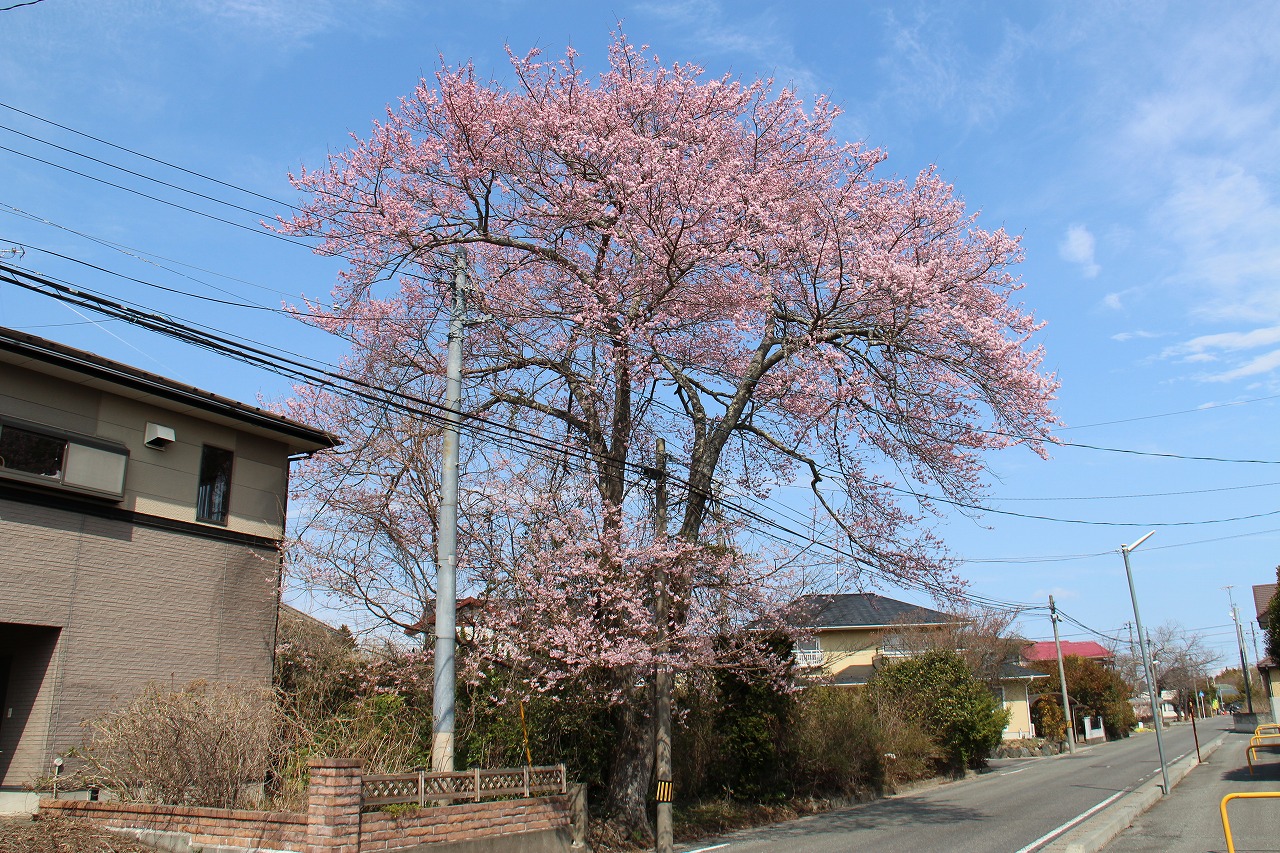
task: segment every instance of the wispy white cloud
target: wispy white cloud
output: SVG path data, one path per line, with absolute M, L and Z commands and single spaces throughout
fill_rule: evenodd
M 1203 377 L 1206 381 L 1223 382 L 1250 377 L 1268 375 L 1280 368 L 1280 349 L 1258 356 L 1231 370 Z
M 1121 125 L 1112 156 L 1118 154 L 1151 216 L 1148 224 L 1152 242 L 1161 244 L 1175 263 L 1163 283 L 1174 289 L 1161 292 L 1185 295 L 1191 319 L 1272 323 L 1280 320 L 1280 241 L 1280 189 L 1276 177 L 1274 152 L 1280 149 L 1280 90 L 1272 83 L 1280 74 L 1280 61 L 1273 44 L 1280 35 L 1280 17 L 1273 8 L 1263 4 L 1215 16 L 1214 26 L 1188 27 L 1174 50 L 1163 43 L 1153 81 L 1131 98 L 1128 120 Z
M 1135 330 L 1117 333 L 1111 336 L 1111 339 L 1120 342 L 1124 342 L 1136 339 L 1149 339 L 1161 337 L 1159 333 L 1142 330 Z
M 784 36 L 775 13 L 767 10 L 748 16 L 736 5 L 728 13 L 719 0 L 663 0 L 638 4 L 637 9 L 679 30 L 705 50 L 722 55 L 743 54 L 773 69 L 773 75 L 780 84 L 793 88 L 801 97 L 808 98 L 826 91 L 817 72 L 801 59 L 794 44 Z
M 917 9 L 908 20 L 891 13 L 886 17 L 891 48 L 880 61 L 888 79 L 886 94 L 898 110 L 912 105 L 966 125 L 988 124 L 1005 115 L 1019 99 L 1017 64 L 1038 46 L 1032 35 L 1007 22 L 1000 32 L 997 48 L 980 53 L 964 50 L 965 39 L 957 33 L 966 23 L 965 13 L 957 7 L 928 6 Z
M 1171 350 L 1173 352 L 1201 352 L 1212 350 L 1238 351 L 1280 344 L 1280 326 L 1261 328 L 1246 332 L 1230 332 L 1199 336 L 1188 341 Z
M 1280 325 L 1244 331 L 1237 331 L 1198 336 L 1182 343 L 1166 348 L 1161 356 L 1185 363 L 1200 364 L 1222 364 L 1225 368 L 1214 373 L 1202 374 L 1196 377 L 1203 381 L 1224 382 L 1244 378 L 1270 375 L 1280 367 L 1280 349 L 1275 348 L 1280 342 Z M 1259 349 L 1268 350 L 1258 354 L 1252 354 Z
M 208 18 L 255 40 L 270 40 L 285 47 L 302 43 L 335 25 L 332 0 L 197 0 L 193 8 Z
M 1102 300 L 1102 304 L 1107 308 L 1118 311 L 1123 309 L 1122 294 L 1117 292 L 1113 292 L 1105 295 Z
M 1077 224 L 1069 226 L 1063 239 L 1059 245 L 1059 255 L 1065 260 L 1080 266 L 1083 274 L 1087 278 L 1093 278 L 1098 275 L 1100 268 L 1095 259 L 1095 238 L 1086 226 Z

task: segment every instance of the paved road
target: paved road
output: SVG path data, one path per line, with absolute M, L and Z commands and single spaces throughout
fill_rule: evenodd
M 846 853 L 851 850 L 909 850 L 915 853 L 1032 853 L 1107 803 L 1159 772 L 1155 738 L 1151 733 L 1079 750 L 1074 756 L 993 762 L 994 770 L 977 778 L 769 827 L 741 832 L 684 846 L 683 851 L 713 850 L 725 853 Z M 1189 723 L 1170 728 L 1164 742 L 1169 762 L 1195 748 Z M 1199 722 L 1202 744 L 1231 726 L 1229 717 Z
M 1249 735 L 1233 733 L 1206 763 L 1194 769 L 1173 791 L 1172 795 L 1156 804 L 1105 849 L 1105 853 L 1204 853 L 1227 850 L 1219 810 L 1221 800 L 1227 793 L 1252 791 L 1280 791 L 1280 754 L 1264 751 L 1259 757 L 1254 775 L 1250 775 L 1244 753 Z M 1280 850 L 1280 800 L 1232 801 L 1229 811 L 1237 853 Z

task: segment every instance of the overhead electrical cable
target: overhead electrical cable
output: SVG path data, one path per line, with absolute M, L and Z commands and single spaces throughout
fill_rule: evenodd
M 275 215 L 265 213 L 160 179 L 145 174 L 93 156 L 23 132 L 0 123 L 0 129 L 58 150 L 151 182 L 190 195 L 259 217 L 261 219 L 272 219 Z M 14 153 L 21 153 L 5 148 Z
M 330 374 L 313 366 L 206 333 L 200 333 L 163 315 L 146 313 L 5 265 L 0 265 L 0 280 L 111 316 L 205 349 L 302 381 L 359 397 L 380 405 L 393 406 L 435 421 L 443 421 L 442 405 L 399 392 L 391 392 L 341 374 Z M 923 579 L 891 574 L 864 557 L 790 528 L 764 515 L 709 494 L 730 512 L 794 538 L 787 543 L 793 547 L 819 548 L 853 561 L 872 574 L 904 586 L 922 589 L 936 596 L 953 597 L 956 591 Z M 549 448 L 544 437 L 508 426 L 482 422 L 479 428 L 492 438 L 495 427 L 507 434 L 506 439 L 533 449 L 545 451 Z M 961 596 L 984 607 L 998 606 L 1020 611 L 1037 609 L 1043 605 L 1001 601 L 981 596 Z M 594 454 L 571 445 L 549 447 L 555 454 L 567 454 L 583 460 L 594 458 Z M 628 462 L 628 467 L 638 474 L 647 475 L 647 468 Z M 474 416 L 464 414 L 462 422 L 475 428 Z M 691 483 L 676 481 L 677 485 L 692 490 Z
M 275 198 L 261 194 L 243 187 L 179 165 L 75 129 L 0 101 L 1 107 L 92 141 L 146 160 L 225 187 L 295 210 L 299 210 L 295 206 Z
M 89 180 L 109 186 L 134 195 L 243 230 L 285 242 L 305 247 L 312 251 L 320 252 L 311 244 L 274 231 L 264 229 L 259 226 L 251 226 L 194 208 L 120 184 L 14 149 L 0 145 L 0 150 L 71 173 Z

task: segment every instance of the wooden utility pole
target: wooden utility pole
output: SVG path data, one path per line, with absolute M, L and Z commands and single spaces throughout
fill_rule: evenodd
M 669 581 L 664 558 L 660 558 L 655 568 L 654 606 L 657 638 L 655 684 L 655 720 L 656 724 L 655 763 L 657 814 L 656 853 L 673 853 L 672 805 L 673 793 L 671 741 L 672 737 L 673 674 L 668 658 L 670 651 L 669 621 L 670 601 L 668 585 Z M 654 516 L 655 542 L 662 543 L 667 539 L 668 515 L 666 482 L 667 468 L 665 439 L 657 438 L 655 448 L 655 509 Z

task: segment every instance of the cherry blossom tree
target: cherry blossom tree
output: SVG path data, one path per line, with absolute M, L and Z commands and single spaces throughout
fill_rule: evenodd
M 1043 455 L 1056 381 L 1042 372 L 1034 317 L 1015 301 L 1020 243 L 1002 230 L 984 230 L 933 168 L 909 180 L 877 176 L 883 152 L 833 137 L 838 108 L 821 97 L 807 109 L 793 90 L 709 75 L 694 65 L 663 66 L 619 35 L 610 44 L 608 69 L 593 81 L 577 66 L 574 50 L 557 63 L 511 54 L 511 85 L 479 80 L 472 66 L 445 67 L 322 168 L 292 177 L 308 201 L 282 230 L 319 239 L 318 250 L 351 259 L 327 305 L 310 304 L 308 319 L 351 340 L 356 367 L 367 374 L 439 378 L 455 252 L 464 248 L 474 280 L 464 376 L 469 440 L 496 446 L 503 460 L 483 487 L 490 516 L 517 518 L 503 560 L 485 548 L 493 605 L 520 639 L 493 646 L 517 650 L 533 687 L 588 671 L 604 673 L 628 719 L 609 793 L 614 812 L 641 828 L 650 769 L 644 744 L 651 732 L 643 684 L 658 661 L 681 669 L 707 665 L 713 644 L 705 639 L 729 620 L 740 625 L 774 608 L 772 561 L 746 558 L 734 538 L 761 526 L 732 507 L 770 494 L 778 484 L 805 483 L 844 551 L 867 571 L 950 589 L 960 584 L 926 521 L 934 508 L 921 490 L 970 503 L 982 495 L 985 451 L 1023 443 Z M 645 472 L 657 436 L 672 446 L 674 510 L 670 532 L 652 529 Z M 666 578 L 672 640 L 662 644 L 654 627 L 655 578 Z

